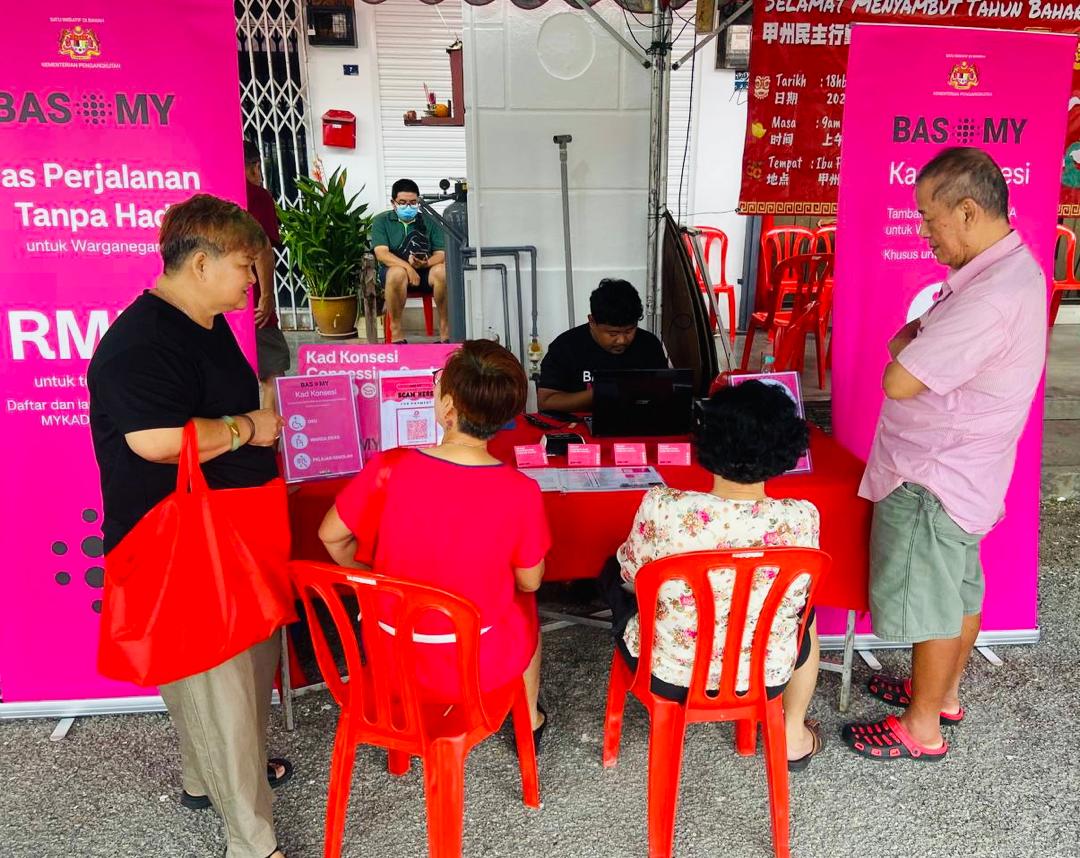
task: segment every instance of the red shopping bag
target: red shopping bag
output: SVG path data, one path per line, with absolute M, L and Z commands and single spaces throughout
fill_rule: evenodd
M 105 586 L 97 668 L 105 676 L 146 686 L 168 683 L 209 670 L 268 637 L 282 625 L 296 620 L 294 593 L 288 575 L 290 532 L 285 481 L 278 477 L 262 487 L 210 490 L 200 467 L 194 422 L 185 426 L 175 492 L 152 508 L 105 558 Z

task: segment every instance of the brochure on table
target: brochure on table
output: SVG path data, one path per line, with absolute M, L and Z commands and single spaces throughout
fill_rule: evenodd
M 379 444 L 382 436 L 380 423 L 381 405 L 379 390 L 379 373 L 393 370 L 410 370 L 429 373 L 435 369 L 444 366 L 449 355 L 460 346 L 456 344 L 397 344 L 324 343 L 303 345 L 298 350 L 298 374 L 304 376 L 320 376 L 328 374 L 345 373 L 354 379 L 364 453 L 369 456 L 383 447 Z
M 666 484 L 659 473 L 652 466 L 622 466 L 616 467 L 582 468 L 538 468 L 520 469 L 522 473 L 536 481 L 543 492 L 599 492 L 644 490 Z
M 286 482 L 290 483 L 357 473 L 363 466 L 357 404 L 351 379 L 346 373 L 311 377 L 297 376 L 276 378 L 277 398 L 284 423 L 281 450 Z
M 381 435 L 380 448 L 386 450 L 396 447 L 422 447 L 435 445 L 441 441 L 443 432 L 435 420 L 433 369 L 420 370 L 392 370 L 379 372 L 379 392 Z
M 778 372 L 741 375 L 731 377 L 730 384 L 736 386 L 747 381 L 754 380 L 780 387 L 795 403 L 798 415 L 805 420 L 805 413 L 801 391 L 799 372 Z M 792 474 L 812 473 L 812 464 L 808 448 L 792 469 L 785 473 Z

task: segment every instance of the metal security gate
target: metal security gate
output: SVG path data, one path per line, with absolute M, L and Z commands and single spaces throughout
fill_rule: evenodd
M 306 63 L 302 3 L 297 0 L 235 0 L 235 10 L 244 136 L 260 143 L 264 178 L 269 191 L 280 205 L 294 205 L 298 200 L 296 177 L 309 175 L 311 134 L 307 103 Z M 279 317 L 283 328 L 308 330 L 313 327 L 305 287 L 289 262 L 287 252 L 282 249 L 276 253 L 276 282 Z

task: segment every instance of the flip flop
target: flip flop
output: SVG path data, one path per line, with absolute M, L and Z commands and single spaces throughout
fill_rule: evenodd
M 888 704 L 905 708 L 910 705 L 912 685 L 910 678 L 898 678 L 883 674 L 874 674 L 869 681 L 867 687 L 871 695 Z M 949 713 L 942 711 L 939 716 L 940 725 L 949 726 L 956 725 L 963 721 L 966 713 L 962 706 L 956 713 Z
M 275 789 L 285 784 L 291 779 L 294 769 L 290 761 L 284 758 L 269 758 L 267 764 L 267 777 L 270 787 Z M 198 796 L 192 795 L 185 790 L 181 791 L 180 804 L 184 807 L 191 810 L 202 810 L 213 806 L 209 796 L 205 795 Z M 279 767 L 284 770 L 280 776 L 275 773 Z
M 805 770 L 809 765 L 812 758 L 820 752 L 823 746 L 823 739 L 821 733 L 821 726 L 819 722 L 815 720 L 805 720 L 804 724 L 813 737 L 813 742 L 811 751 L 802 757 L 792 760 L 788 760 L 787 767 L 789 772 L 797 772 Z
M 928 749 L 915 740 L 907 731 L 900 720 L 892 714 L 878 722 L 846 725 L 842 731 L 842 737 L 850 749 L 861 756 L 880 761 L 888 761 L 900 759 L 910 759 L 923 762 L 936 762 L 944 759 L 948 751 L 948 742 L 944 741 L 940 748 Z

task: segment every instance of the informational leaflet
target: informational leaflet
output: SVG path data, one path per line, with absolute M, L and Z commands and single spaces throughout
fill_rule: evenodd
M 358 473 L 363 467 L 357 405 L 350 376 L 344 374 L 312 377 L 294 376 L 276 378 L 277 397 L 284 424 L 282 431 L 282 455 L 287 483 Z
M 801 390 L 800 377 L 799 372 L 781 372 L 773 373 L 746 374 L 732 377 L 729 383 L 733 386 L 753 380 L 779 387 L 794 401 L 799 417 L 805 419 L 805 412 Z M 787 474 L 812 473 L 812 464 L 808 448 L 793 468 Z
M 664 480 L 652 466 L 627 466 L 625 467 L 573 468 L 548 468 L 522 469 L 521 473 L 535 480 L 543 492 L 582 492 L 643 491 L 655 486 L 665 485 Z
M 388 370 L 379 373 L 379 391 L 381 434 L 380 449 L 387 450 L 397 447 L 418 447 L 433 446 L 441 441 L 442 431 L 435 420 L 433 369 L 418 370 Z

